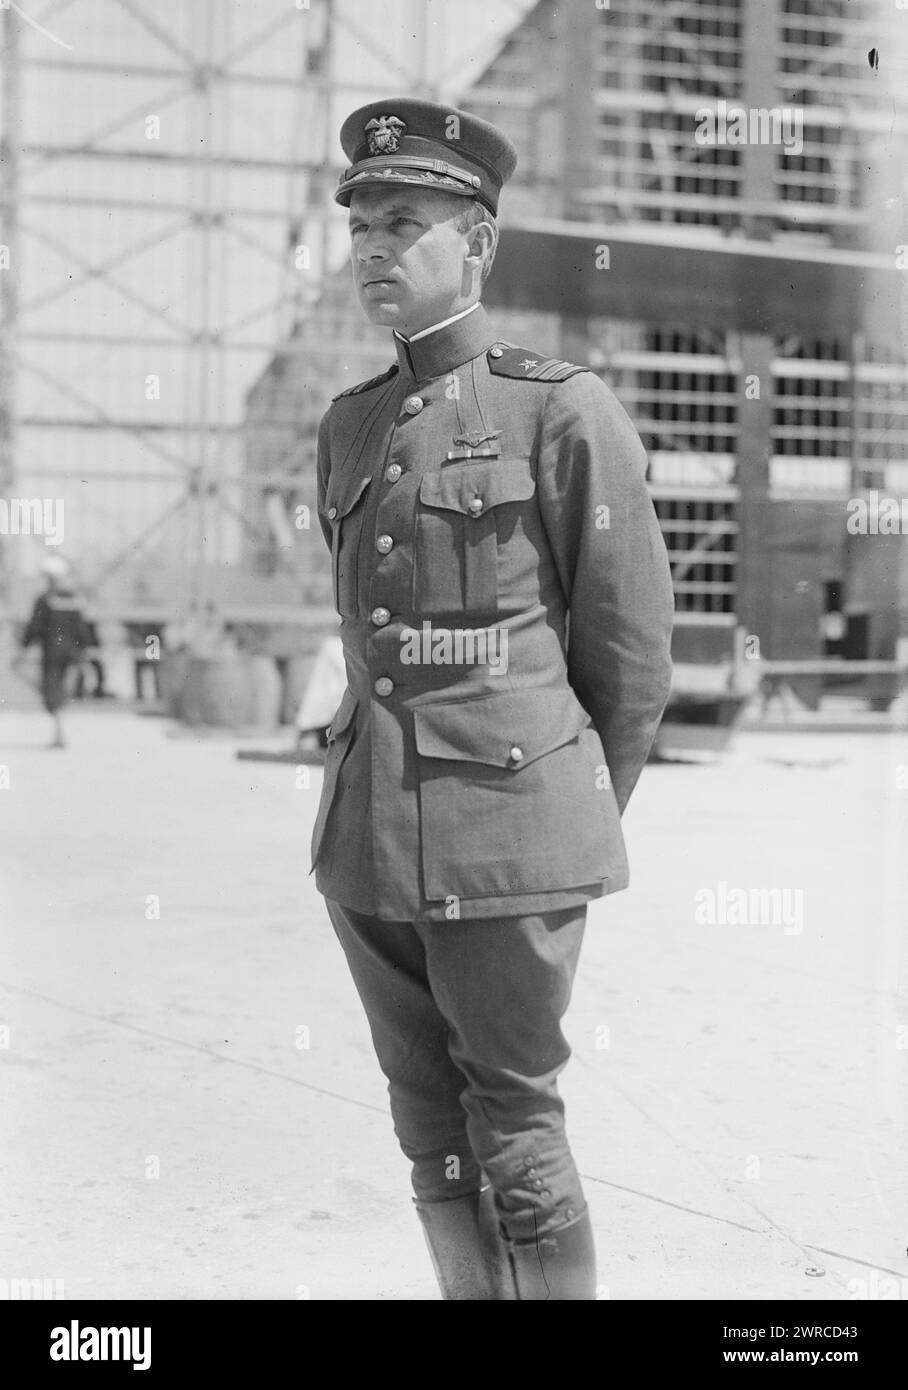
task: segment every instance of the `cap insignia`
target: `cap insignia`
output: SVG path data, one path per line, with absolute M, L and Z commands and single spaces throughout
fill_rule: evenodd
M 385 115 L 371 119 L 365 127 L 365 132 L 371 156 L 377 156 L 396 153 L 406 131 L 406 124 L 399 118 L 393 115 Z

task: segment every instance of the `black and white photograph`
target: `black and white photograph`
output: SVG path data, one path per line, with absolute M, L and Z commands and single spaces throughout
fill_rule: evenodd
M 114 1361 L 151 1370 L 156 1308 L 285 1305 L 286 1326 L 315 1329 L 310 1302 L 598 1301 L 601 1331 L 715 1314 L 710 1362 L 860 1363 L 859 1313 L 895 1328 L 908 1289 L 908 0 L 0 0 L 0 1303 L 5 1327 L 38 1308 L 47 1330 L 25 1364 Z

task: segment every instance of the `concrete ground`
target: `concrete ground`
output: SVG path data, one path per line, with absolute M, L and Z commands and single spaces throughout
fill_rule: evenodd
M 63 1279 L 66 1298 L 429 1299 L 437 1297 L 360 1006 L 308 870 L 308 843 L 322 772 L 236 760 L 236 738 L 207 737 L 121 709 L 72 707 L 68 751 L 47 752 L 48 722 L 37 709 L 0 712 L 0 887 L 3 903 L 0 1057 L 3 1096 L 0 1278 Z M 908 1297 L 905 1094 L 908 1069 L 908 741 L 904 734 L 745 732 L 719 766 L 652 765 L 645 772 L 626 818 L 633 887 L 593 907 L 567 1031 L 575 1052 L 563 1080 L 571 1137 L 596 1225 L 602 1298 L 833 1300 Z M 772 919 L 772 897 L 747 901 L 747 920 L 734 918 L 735 889 L 789 890 L 784 920 Z

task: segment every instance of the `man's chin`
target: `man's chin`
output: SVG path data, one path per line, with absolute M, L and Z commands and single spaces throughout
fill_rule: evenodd
M 403 319 L 400 304 L 393 299 L 377 298 L 368 298 L 364 296 L 360 298 L 361 307 L 368 320 L 377 326 L 400 329 Z

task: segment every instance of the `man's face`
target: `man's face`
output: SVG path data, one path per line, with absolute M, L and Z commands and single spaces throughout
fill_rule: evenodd
M 366 315 L 373 323 L 411 335 L 469 306 L 477 297 L 471 266 L 465 263 L 470 253 L 470 234 L 456 230 L 454 223 L 460 210 L 451 195 L 407 187 L 396 190 L 362 191 L 353 195 L 350 205 L 351 260 L 357 294 Z

